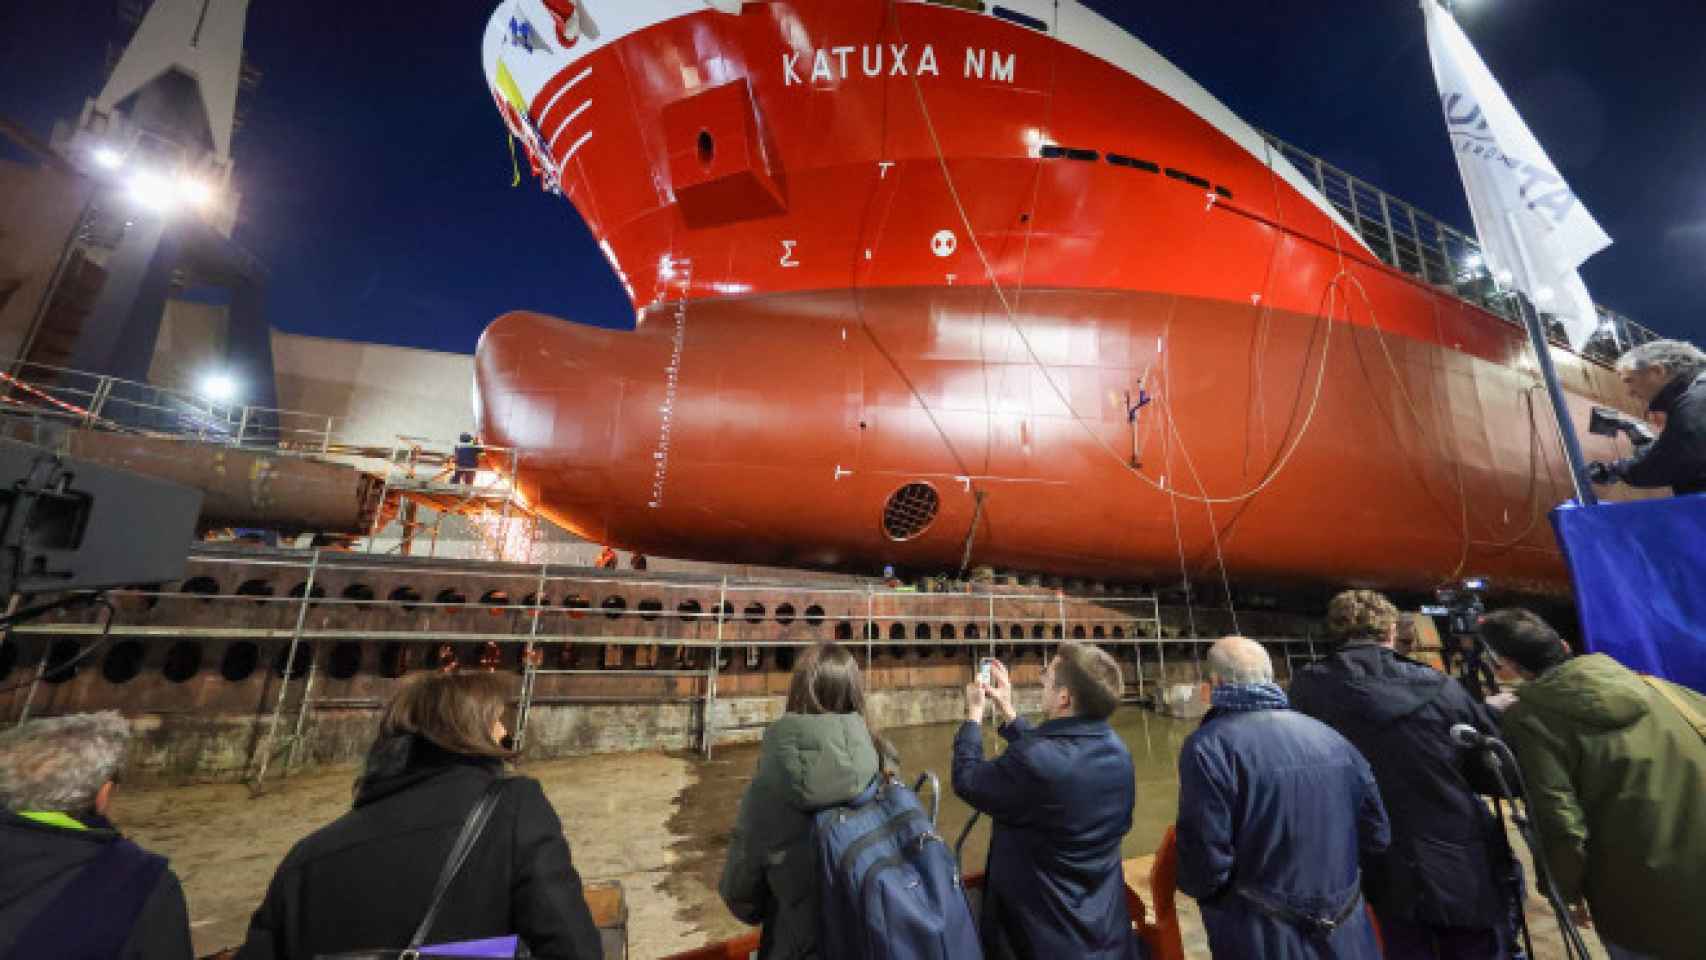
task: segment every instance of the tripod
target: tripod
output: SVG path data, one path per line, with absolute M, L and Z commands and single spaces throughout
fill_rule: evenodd
M 1510 818 L 1516 823 L 1533 860 L 1538 883 L 1552 908 L 1564 943 L 1566 960 L 1590 960 L 1591 956 L 1560 895 L 1545 856 L 1545 851 L 1532 821 L 1525 811 L 1519 811 L 1513 801 Z M 1499 784 L 1502 795 L 1526 800 L 1527 788 L 1519 766 L 1507 745 L 1498 738 L 1483 735 L 1467 724 L 1460 724 L 1452 727 L 1451 734 L 1460 747 L 1480 751 Z M 1515 776 L 1517 791 L 1513 793 L 1506 772 Z M 1532 945 L 1528 944 L 1529 954 L 1533 955 Z M 1526 920 L 1523 926 L 1526 937 Z

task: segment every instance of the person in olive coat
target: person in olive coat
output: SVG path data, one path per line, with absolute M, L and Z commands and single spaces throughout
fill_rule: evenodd
M 1391 824 L 1390 850 L 1370 862 L 1363 889 L 1379 918 L 1386 960 L 1432 960 L 1437 957 L 1495 960 L 1507 956 L 1513 906 L 1517 901 L 1513 858 L 1498 822 L 1478 793 L 1497 794 L 1500 787 L 1485 765 L 1453 743 L 1449 731 L 1454 724 L 1469 724 L 1485 734 L 1498 735 L 1495 719 L 1453 677 L 1395 653 L 1399 612 L 1383 595 L 1364 589 L 1336 595 L 1328 608 L 1327 627 L 1338 647 L 1322 660 L 1299 670 L 1288 691 L 1293 708 L 1325 723 L 1350 741 L 1370 764 Z
M 1125 897 L 1120 844 L 1132 825 L 1136 777 L 1130 752 L 1108 723 L 1124 689 L 1119 664 L 1106 652 L 1090 644 L 1061 643 L 1042 674 L 1044 722 L 1035 727 L 1015 713 L 1006 667 L 994 663 L 988 687 L 974 679 L 966 688 L 968 713 L 954 744 L 953 790 L 967 804 L 993 819 L 980 927 L 985 952 L 990 958 L 1126 960 L 1139 956 Z M 982 722 L 986 698 L 993 703 L 1007 747 L 1000 756 L 984 760 Z
M 817 858 L 813 840 L 814 814 L 853 800 L 877 777 L 890 750 L 867 721 L 861 676 L 854 656 L 836 643 L 823 643 L 807 650 L 793 668 L 785 714 L 766 728 L 756 774 L 742 797 L 718 892 L 733 915 L 745 923 L 762 925 L 759 960 L 793 960 L 816 957 L 819 901 Z
M 1553 878 L 1566 903 L 1585 897 L 1595 925 L 1613 960 L 1692 960 L 1706 954 L 1706 913 L 1700 900 L 1706 888 L 1706 821 L 1701 805 L 1706 791 L 1706 697 L 1659 679 L 1640 676 L 1600 653 L 1571 659 L 1568 646 L 1546 622 L 1527 610 L 1501 610 L 1485 617 L 1481 635 L 1501 659 L 1526 679 L 1502 718 L 1502 728 L 1527 783 L 1529 804 Z
M 237 960 L 311 960 L 318 955 L 363 950 L 404 948 L 428 909 L 440 872 L 471 808 L 502 772 L 509 752 L 500 745 L 507 734 L 502 722 L 512 684 L 493 673 L 432 673 L 410 679 L 387 706 L 355 792 L 353 810 L 297 843 L 282 861 L 252 922 Z M 514 776 L 503 783 L 492 816 L 447 892 L 428 944 L 517 935 L 539 960 L 598 960 L 604 953 L 558 818 L 536 780 Z

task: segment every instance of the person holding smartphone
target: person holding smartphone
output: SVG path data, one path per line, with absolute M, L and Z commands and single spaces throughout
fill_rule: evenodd
M 980 927 L 985 954 L 993 958 L 1085 958 L 1089 960 L 1133 960 L 1141 956 L 1127 911 L 1119 845 L 1131 825 L 1135 796 L 1134 767 L 1128 750 L 1108 722 L 1124 691 L 1120 667 L 1108 653 L 1090 644 L 1062 643 L 1041 674 L 1044 722 L 1034 726 L 1016 714 L 1010 676 L 1004 664 L 991 659 L 965 688 L 967 715 L 954 744 L 953 789 L 962 800 L 994 820 Z M 988 704 L 993 704 L 1008 749 L 995 759 L 984 759 L 981 723 Z

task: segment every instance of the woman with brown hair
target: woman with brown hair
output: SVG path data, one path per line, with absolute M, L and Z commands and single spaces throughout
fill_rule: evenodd
M 239 960 L 308 960 L 322 954 L 404 946 L 427 911 L 444 863 L 469 813 L 511 759 L 504 720 L 511 683 L 494 673 L 419 674 L 405 683 L 383 711 L 377 736 L 355 785 L 353 809 L 296 844 L 278 868 L 263 903 L 254 915 Z M 599 935 L 587 908 L 560 821 L 535 780 L 515 776 L 501 782 L 493 814 L 444 897 L 428 942 L 445 943 L 517 934 L 535 957 L 592 960 L 602 955 Z
M 895 765 L 893 750 L 875 731 L 867 715 L 861 675 L 853 654 L 832 641 L 807 649 L 794 668 L 784 715 L 767 727 L 756 773 L 741 802 L 720 887 L 721 896 L 733 914 L 748 924 L 763 924 L 759 960 L 792 960 L 816 956 L 818 897 L 816 864 L 812 843 L 813 815 L 820 810 L 849 802 L 872 782 L 884 765 Z

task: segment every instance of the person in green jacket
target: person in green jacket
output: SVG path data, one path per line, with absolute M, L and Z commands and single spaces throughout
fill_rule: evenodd
M 1492 613 L 1483 620 L 1482 636 L 1504 664 L 1525 679 L 1503 717 L 1501 727 L 1527 781 L 1529 806 L 1561 896 L 1572 904 L 1585 897 L 1600 936 L 1613 960 L 1649 957 L 1680 960 L 1706 957 L 1706 911 L 1700 908 L 1706 880 L 1706 741 L 1696 725 L 1706 714 L 1706 699 L 1690 690 L 1634 673 L 1604 654 L 1571 658 L 1568 646 L 1544 620 L 1527 610 L 1511 609 Z
M 798 960 L 817 957 L 818 881 L 812 831 L 815 812 L 850 801 L 872 782 L 886 762 L 893 767 L 893 751 L 868 722 L 860 672 L 854 656 L 836 643 L 823 643 L 806 650 L 793 669 L 785 714 L 766 728 L 756 774 L 742 799 L 718 891 L 733 915 L 748 924 L 762 924 L 759 960 Z

